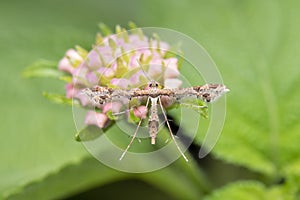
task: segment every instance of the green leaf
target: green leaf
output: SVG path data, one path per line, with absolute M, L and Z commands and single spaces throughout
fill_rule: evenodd
M 118 119 L 118 115 L 117 115 L 111 110 L 109 110 L 106 114 L 109 119 L 112 120 L 117 120 Z
M 70 83 L 72 82 L 72 77 L 69 75 L 65 75 L 67 76 L 63 76 L 59 77 L 59 79 L 65 82 Z
M 192 158 L 188 158 L 190 159 L 188 166 L 184 159 L 180 159 L 178 160 L 170 166 L 159 171 L 147 174 L 141 174 L 141 178 L 146 181 L 154 185 L 158 188 L 160 188 L 169 193 L 175 199 L 200 199 L 209 189 L 208 183 Z M 168 177 L 167 179 L 164 177 Z
M 65 76 L 65 73 L 57 69 L 57 62 L 50 61 L 44 60 L 38 60 L 31 65 L 26 68 L 22 73 L 22 76 L 28 78 L 55 78 L 59 79 L 64 76 Z
M 135 174 L 134 177 L 138 178 L 150 183 L 158 188 L 162 189 L 169 194 L 175 198 L 182 199 L 196 199 L 204 195 L 204 193 L 208 191 L 209 187 L 209 183 L 205 179 L 201 170 L 197 166 L 196 162 L 191 158 L 187 152 L 185 152 L 190 162 L 186 162 L 183 158 L 180 158 L 169 166 L 153 172 L 147 173 Z M 166 139 L 170 138 L 170 132 L 165 128 L 159 132 L 156 145 L 150 145 L 150 138 L 142 139 L 142 142 L 134 141 L 129 151 L 136 152 L 147 152 L 159 149 L 162 146 L 166 145 L 165 143 Z M 111 126 L 105 133 L 106 137 L 108 137 L 113 144 L 122 148 L 125 149 L 129 143 L 131 139 L 128 135 L 121 132 L 119 126 Z M 159 154 L 151 163 L 155 163 L 164 159 L 168 159 L 169 156 L 175 152 L 178 152 L 177 148 L 174 145 L 172 150 Z M 145 163 L 139 163 L 141 160 L 137 160 L 130 165 L 136 166 L 137 165 L 145 165 Z M 132 129 L 133 132 L 136 129 Z
M 101 164 L 96 160 L 92 158 L 88 157 L 80 162 L 69 164 L 60 169 L 54 173 L 52 173 L 45 177 L 39 180 L 35 180 L 35 181 L 29 184 L 24 187 L 19 188 L 19 190 L 13 194 L 6 196 L 10 199 L 21 199 L 25 200 L 36 199 L 58 199 L 64 196 L 71 195 L 75 193 L 82 192 L 87 189 L 96 185 L 103 185 L 108 182 L 122 180 L 130 175 L 120 172 L 116 171 L 106 166 Z M 101 174 L 101 176 L 95 176 L 95 174 Z
M 228 1 L 224 2 L 214 1 L 204 6 L 201 1 L 189 9 L 190 16 L 197 16 L 198 22 L 188 27 L 181 25 L 177 26 L 179 30 L 195 33 L 194 38 L 203 44 L 214 60 L 222 74 L 224 83 L 230 90 L 227 95 L 227 115 L 222 134 L 212 152 L 215 158 L 244 167 L 267 176 L 272 179 L 288 176 L 286 168 L 292 163 L 296 163 L 300 155 L 300 145 L 296 142 L 300 140 L 300 128 L 299 124 L 300 106 L 300 79 L 299 57 L 300 47 L 297 43 L 300 39 L 300 27 L 298 23 L 299 14 L 298 9 L 300 5 L 298 1 L 289 1 L 285 2 L 268 0 L 264 1 L 255 0 L 242 2 Z M 171 24 L 173 20 L 178 24 L 184 24 L 188 19 L 175 15 L 182 10 L 182 6 L 173 5 L 173 14 L 167 15 L 173 19 L 167 22 Z M 205 136 L 202 132 L 203 124 L 199 123 L 200 127 L 196 142 L 201 145 Z M 189 77 L 193 74 L 183 65 L 181 70 L 186 70 L 184 76 Z
M 136 24 L 134 22 L 130 21 L 129 23 L 128 21 L 128 25 L 130 29 L 134 29 L 138 28 Z
M 68 98 L 64 95 L 59 94 L 55 94 L 44 92 L 43 91 L 43 96 L 52 102 L 58 104 L 72 105 L 70 106 L 74 105 L 73 104 L 73 100 Z M 77 103 L 74 100 L 74 102 L 76 105 Z
M 292 195 L 287 192 L 284 191 L 284 187 L 280 187 L 266 188 L 262 183 L 254 181 L 244 181 L 242 182 L 235 182 L 213 192 L 213 194 L 205 198 L 205 200 L 221 200 L 225 199 L 246 200 L 258 200 L 256 199 L 265 200 L 273 199 L 276 200 L 295 200 Z
M 84 59 L 86 59 L 88 55 L 89 52 L 85 49 L 82 47 L 78 45 L 75 46 L 76 50 L 80 56 Z
M 101 23 L 98 25 L 100 29 L 104 36 L 108 36 L 108 35 L 112 34 L 112 30 L 105 24 L 103 23 Z
M 205 41 L 211 44 L 212 55 L 216 60 L 223 72 L 224 83 L 232 90 L 228 93 L 227 118 L 223 133 L 214 150 L 214 154 L 219 158 L 243 166 L 274 178 L 287 175 L 282 169 L 299 158 L 300 146 L 294 141 L 299 141 L 300 135 L 299 117 L 300 113 L 300 90 L 294 89 L 299 86 L 300 70 L 299 66 L 300 60 L 296 52 L 300 52 L 300 47 L 293 42 L 300 40 L 299 32 L 300 28 L 294 25 L 298 23 L 296 19 L 298 15 L 297 8 L 299 4 L 294 1 L 289 1 L 288 5 L 280 1 L 248 1 L 236 6 L 232 5 L 235 11 L 223 10 L 217 10 L 227 16 L 226 21 L 232 25 L 229 39 L 221 29 L 210 27 L 207 31 L 212 34 Z M 240 52 L 240 46 L 244 42 L 247 52 Z M 216 43 L 211 38 L 219 38 Z M 209 23 L 216 23 L 216 18 Z
M 117 47 L 117 45 L 113 39 L 109 38 L 108 40 L 110 48 L 111 48 L 114 53 Z
M 99 130 L 100 128 L 96 126 L 92 125 L 84 127 L 82 130 L 81 130 L 75 134 L 75 137 L 76 141 L 80 142 L 81 141 L 86 141 L 93 140 L 97 138 L 101 135 L 102 132 Z
M 175 104 L 174 106 L 179 107 L 183 107 L 191 109 L 199 113 L 202 117 L 207 118 L 208 118 L 208 109 L 207 105 L 205 105 L 203 101 L 199 99 L 193 99 L 189 100 L 184 100 L 180 102 L 182 103 L 178 103 L 178 105 Z
M 140 118 L 135 116 L 134 113 L 134 109 L 131 109 L 129 112 L 128 122 L 133 123 L 138 123 L 141 119 Z
M 96 36 L 96 45 L 98 46 L 103 45 L 103 35 L 102 37 L 101 33 L 97 33 Z
M 282 177 L 299 192 L 300 185 L 299 178 L 300 134 L 299 118 L 300 114 L 300 92 L 299 43 L 300 38 L 299 13 L 299 1 L 293 0 L 282 1 L 278 0 L 213 1 L 184 1 L 175 3 L 170 0 L 163 1 L 157 0 L 140 2 L 132 6 L 127 6 L 128 2 L 108 3 L 93 0 L 89 3 L 67 2 L 46 1 L 42 3 L 29 0 L 16 3 L 6 2 L 1 4 L 0 33 L 2 41 L 0 46 L 2 71 L 1 75 L 1 111 L 6 114 L 1 116 L 1 137 L 0 198 L 13 197 L 20 199 L 26 198 L 26 194 L 36 193 L 31 199 L 60 199 L 91 188 L 129 177 L 105 169 L 97 162 L 89 162 L 89 155 L 82 146 L 73 140 L 74 127 L 70 109 L 63 109 L 56 105 L 46 103 L 40 99 L 39 88 L 51 87 L 51 91 L 61 91 L 63 86 L 49 81 L 37 80 L 31 81 L 17 78 L 16 74 L 20 74 L 25 63 L 29 63 L 40 57 L 48 57 L 57 61 L 68 48 L 80 43 L 90 47 L 94 28 L 96 18 L 106 19 L 108 24 L 125 23 L 129 17 L 142 25 L 153 24 L 157 26 L 173 28 L 191 36 L 205 47 L 218 66 L 225 83 L 231 90 L 227 97 L 227 119 L 221 136 L 212 153 L 214 157 L 249 169 L 274 180 Z M 161 190 L 166 191 L 175 199 L 200 199 L 203 189 L 202 173 L 197 166 L 177 162 L 159 172 L 139 175 L 135 177 L 147 181 Z M 267 187 L 259 183 L 245 185 L 239 189 L 227 189 L 243 194 L 249 194 L 250 198 L 258 194 L 266 193 L 269 200 L 278 197 L 285 198 L 289 190 L 281 187 Z M 60 77 L 54 69 L 54 63 L 50 66 L 46 64 L 46 72 L 40 69 L 24 72 L 25 77 Z M 195 142 L 200 145 L 204 137 L 205 120 L 199 120 L 199 133 Z M 196 86 L 200 81 L 193 78 L 192 70 L 185 69 L 184 63 L 181 68 Z M 183 120 L 182 127 L 186 130 L 193 125 L 194 120 Z M 126 147 L 129 138 L 120 136 L 120 131 L 116 133 Z M 78 169 L 68 174 L 64 169 L 71 165 Z M 148 191 L 143 191 L 145 195 L 139 198 L 152 199 Z M 57 174 L 56 182 L 46 178 Z M 207 164 L 207 160 L 200 160 L 201 166 Z M 237 172 L 231 171 L 227 176 L 235 176 Z M 137 10 L 147 18 L 134 14 Z M 112 17 L 112 13 L 123 14 Z M 158 15 L 163 10 L 164 16 Z

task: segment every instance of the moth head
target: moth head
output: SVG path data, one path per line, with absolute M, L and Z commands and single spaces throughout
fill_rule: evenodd
M 153 88 L 151 89 L 155 88 L 158 88 L 159 87 L 159 83 L 155 81 L 150 81 L 148 84 L 148 88 Z

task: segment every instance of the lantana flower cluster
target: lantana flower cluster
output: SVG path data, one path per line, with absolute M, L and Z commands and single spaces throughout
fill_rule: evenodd
M 147 85 L 147 79 L 157 80 L 163 86 L 169 88 L 177 88 L 182 84 L 179 79 L 178 60 L 175 56 L 168 56 L 170 49 L 170 45 L 165 42 L 159 40 L 158 37 L 151 38 L 142 33 L 142 29 L 135 29 L 129 32 L 118 26 L 116 28 L 116 34 L 110 34 L 103 36 L 98 32 L 95 44 L 90 52 L 80 47 L 76 47 L 76 49 L 69 49 L 60 61 L 58 66 L 59 70 L 66 72 L 72 77 L 71 81 L 65 86 L 66 90 L 66 97 L 79 100 L 80 104 L 85 107 L 92 107 L 91 102 L 88 96 L 81 94 L 84 88 L 90 88 L 96 85 L 124 89 L 130 89 L 139 87 L 143 87 Z M 109 119 L 108 112 L 121 106 L 117 103 L 110 103 L 99 105 L 96 110 L 92 109 L 87 113 L 85 121 L 86 125 L 96 125 L 101 128 L 105 127 Z M 141 105 L 134 108 L 133 113 L 137 118 L 145 118 L 148 110 L 145 106 Z

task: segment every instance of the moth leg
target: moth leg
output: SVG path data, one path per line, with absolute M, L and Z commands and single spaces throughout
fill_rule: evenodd
M 182 151 L 179 146 L 175 139 L 174 135 L 173 134 L 168 120 L 166 115 L 164 111 L 164 109 L 162 105 L 160 97 L 158 97 L 160 106 L 165 119 L 170 133 L 171 137 L 175 144 L 178 150 L 186 161 L 187 163 L 188 161 L 188 159 L 187 158 Z
M 195 105 L 187 103 L 180 103 L 181 106 L 184 106 L 198 109 L 205 108 L 209 107 L 206 105 L 201 106 L 199 105 Z
M 166 124 L 166 120 L 164 120 L 164 121 L 160 123 L 159 128 L 164 125 L 165 122 Z M 170 140 L 170 138 L 168 138 L 165 140 L 165 144 L 169 142 Z M 173 121 L 169 119 L 168 119 L 168 121 Z M 177 138 L 176 134 L 174 137 Z
M 132 110 L 133 109 L 139 107 L 137 106 L 132 106 L 132 107 L 123 111 L 118 112 L 111 114 L 116 116 L 124 114 L 127 112 Z M 137 111 L 140 113 L 141 113 L 138 109 Z
M 112 113 L 113 116 L 117 116 L 122 115 L 126 113 L 126 111 L 121 111 L 123 112 Z
M 120 160 L 122 160 L 125 155 L 129 149 L 131 145 L 136 137 L 138 131 L 142 121 L 142 118 L 139 122 L 134 134 L 133 135 L 131 140 L 127 147 L 124 151 L 119 159 Z M 148 98 L 146 103 L 146 107 L 148 107 L 149 102 L 149 98 Z

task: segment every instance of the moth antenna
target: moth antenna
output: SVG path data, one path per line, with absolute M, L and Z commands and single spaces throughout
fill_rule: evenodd
M 136 60 L 142 70 L 144 74 L 150 83 L 151 81 L 152 83 L 153 79 L 151 79 L 145 71 L 144 67 L 143 66 L 140 61 L 141 61 L 142 57 L 143 59 L 143 54 L 142 54 L 139 59 Z M 157 79 L 158 83 L 159 81 L 162 77 L 164 75 L 162 72 Z M 169 64 L 169 63 L 168 61 L 167 65 L 164 63 L 166 62 L 162 62 L 163 65 L 166 65 L 166 66 L 163 67 L 167 68 Z
M 161 80 L 162 84 L 163 84 L 164 77 L 163 79 L 164 73 L 160 73 L 159 77 L 157 79 L 158 83 L 162 78 L 162 82 Z M 167 68 L 169 64 L 169 61 L 166 66 L 166 64 L 163 60 L 162 63 L 163 67 Z
M 140 60 L 142 59 L 143 55 L 143 53 L 140 58 L 141 59 L 138 59 L 136 60 L 138 64 L 142 70 L 144 74 L 150 83 L 151 79 L 152 80 L 145 71 L 142 64 L 141 64 Z
M 179 146 L 175 139 L 175 138 L 172 131 L 168 120 L 163 108 L 160 97 L 158 97 L 159 103 L 163 114 L 167 124 L 171 137 L 175 144 L 178 150 L 183 157 L 186 161 L 187 163 L 188 161 L 188 159 L 187 158 L 182 151 Z
M 159 77 L 157 78 L 158 82 L 161 78 L 162 79 L 162 83 L 163 85 L 164 76 L 163 78 L 164 74 L 165 73 L 160 73 Z M 169 63 L 165 66 L 165 62 L 163 60 L 162 63 L 163 66 L 162 67 L 168 68 L 167 67 Z M 163 70 L 162 69 L 162 71 L 163 71 Z
M 143 119 L 141 117 L 141 120 L 139 122 L 134 134 L 133 135 L 131 140 L 127 147 L 124 151 L 119 159 L 120 160 L 122 160 L 129 149 L 134 140 L 135 139 L 140 126 Z M 148 107 L 149 102 L 149 98 L 148 98 L 146 103 L 146 107 Z

